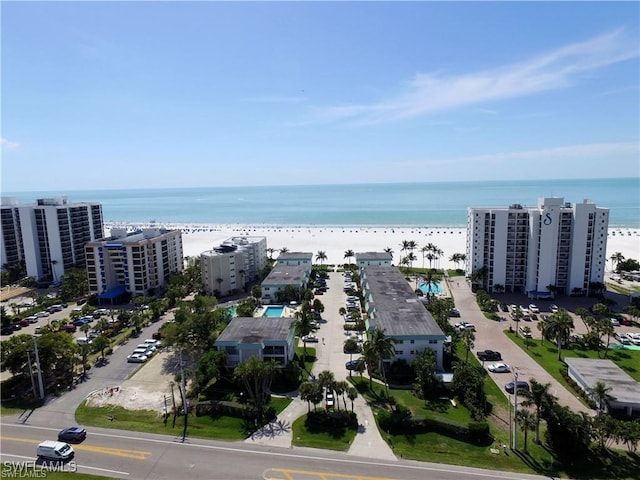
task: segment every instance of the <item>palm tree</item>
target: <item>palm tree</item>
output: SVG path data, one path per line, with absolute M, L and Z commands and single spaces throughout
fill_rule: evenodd
M 275 250 L 277 249 L 270 247 L 266 249 L 269 255 L 269 260 L 273 260 L 273 254 L 277 251 Z
M 311 382 L 303 382 L 299 388 L 299 393 L 300 397 L 303 401 L 307 401 L 308 405 L 308 413 L 310 413 L 310 403 L 314 403 L 314 407 L 321 401 L 322 397 L 322 392 L 319 384 Z
M 624 261 L 625 259 L 624 255 L 620 252 L 616 252 L 611 255 L 610 259 L 614 265 L 611 270 L 615 270 L 618 264 Z
M 347 410 L 346 399 L 345 401 L 344 395 L 347 391 L 349 387 L 349 383 L 343 380 L 344 381 L 338 381 L 334 383 L 334 389 L 336 396 L 340 396 L 342 398 L 345 411 Z M 339 403 L 337 399 L 336 400 L 336 404 L 339 405 Z M 339 406 L 338 409 L 339 411 Z
M 410 251 L 408 255 L 405 257 L 407 260 L 409 264 L 409 267 L 411 270 L 412 266 L 412 262 L 416 260 L 417 260 L 417 258 L 413 252 L 414 251 Z
M 303 349 L 305 360 L 307 355 L 306 344 L 306 336 L 315 331 L 316 327 L 314 322 L 307 307 L 303 306 L 302 308 L 295 312 L 296 321 L 294 325 L 295 332 L 303 341 Z
M 346 394 L 349 399 L 350 399 L 352 408 L 352 413 L 354 409 L 354 402 L 358 395 L 357 391 L 354 387 L 350 386 L 347 390 Z
M 547 326 L 546 331 L 549 337 L 556 341 L 558 348 L 558 361 L 561 361 L 561 351 L 563 344 L 568 343 L 569 337 L 572 330 L 574 328 L 573 319 L 565 309 L 560 309 L 554 314 L 552 314 L 547 322 Z
M 407 240 L 402 240 L 401 243 L 401 252 L 404 252 L 409 250 L 409 241 Z
M 461 338 L 467 350 L 466 354 L 465 363 L 468 363 L 468 358 L 470 351 L 474 348 L 475 336 L 474 332 L 470 329 L 466 329 L 461 333 Z
M 351 264 L 351 258 L 354 257 L 355 254 L 354 254 L 353 250 L 350 249 L 344 252 L 344 258 L 348 260 L 349 264 Z
M 466 255 L 461 253 L 455 253 L 448 259 L 456 265 L 456 269 L 458 269 L 458 264 L 465 261 L 466 259 Z
M 613 389 L 607 386 L 604 382 L 598 380 L 590 392 L 592 396 L 596 402 L 598 410 L 598 414 L 600 414 L 604 411 L 604 407 L 607 402 L 615 399 L 608 393 Z
M 326 389 L 326 393 L 334 393 L 336 383 L 334 373 L 328 370 L 323 370 L 325 371 L 320 372 L 318 376 L 318 383 L 322 389 Z M 339 410 L 339 404 L 338 407 Z
M 534 442 L 539 444 L 539 425 L 542 418 L 551 405 L 558 399 L 549 392 L 551 384 L 549 383 L 543 384 L 531 378 L 530 385 L 530 390 L 523 392 L 525 399 L 522 403 L 523 406 L 528 407 L 535 406 L 535 437 Z
M 233 373 L 234 380 L 243 385 L 249 397 L 253 402 L 258 412 L 262 415 L 264 412 L 264 405 L 270 393 L 270 389 L 273 378 L 280 368 L 275 361 L 262 361 L 255 357 L 251 357 L 250 359 L 237 365 Z
M 383 250 L 384 252 L 390 254 L 393 260 L 393 255 L 394 253 L 392 248 L 390 247 L 385 247 Z
M 323 261 L 327 260 L 327 256 L 325 251 L 318 251 L 317 255 L 316 256 L 316 260 L 320 261 L 321 265 L 323 264 Z
M 425 256 L 429 251 L 429 249 L 428 245 L 424 245 L 420 250 L 422 254 L 422 261 L 423 259 L 422 265 L 423 270 L 425 266 L 425 264 L 424 266 Z
M 376 328 L 369 333 L 368 340 L 365 342 L 363 350 L 369 353 L 365 353 L 365 360 L 369 355 L 370 359 L 375 359 L 378 368 L 384 379 L 387 396 L 388 398 L 388 386 L 384 366 L 384 358 L 391 358 L 395 356 L 395 345 L 396 341 L 394 338 L 386 336 L 385 331 Z
M 439 259 L 444 255 L 444 251 L 437 247 L 432 251 L 434 258 L 438 263 L 435 265 L 439 265 Z
M 290 252 L 288 251 L 290 250 L 286 247 L 282 247 L 281 249 L 280 247 L 279 253 L 282 254 Z
M 528 436 L 528 432 L 534 429 L 536 425 L 536 421 L 533 414 L 527 410 L 518 410 L 516 414 L 516 420 L 521 429 L 524 433 L 524 447 L 523 452 L 527 453 L 528 444 L 527 443 Z

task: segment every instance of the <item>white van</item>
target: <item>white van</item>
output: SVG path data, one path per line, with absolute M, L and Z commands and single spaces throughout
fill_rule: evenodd
M 75 452 L 71 446 L 68 443 L 48 440 L 41 443 L 37 446 L 36 454 L 39 457 L 55 460 L 65 460 L 73 458 Z

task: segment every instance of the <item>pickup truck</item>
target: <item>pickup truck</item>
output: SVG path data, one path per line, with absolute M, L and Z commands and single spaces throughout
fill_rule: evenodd
M 496 351 L 490 350 L 482 350 L 484 351 L 479 351 L 478 350 L 477 355 L 480 361 L 492 361 L 501 360 L 501 353 Z

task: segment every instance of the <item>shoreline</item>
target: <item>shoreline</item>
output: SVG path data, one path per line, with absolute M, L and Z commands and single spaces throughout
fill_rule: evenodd
M 349 249 L 356 253 L 361 252 L 382 251 L 389 246 L 393 251 L 393 263 L 397 265 L 401 256 L 405 256 L 409 252 L 401 251 L 403 240 L 413 240 L 418 245 L 413 254 L 418 258 L 412 263 L 416 267 L 429 266 L 428 261 L 423 258 L 421 248 L 431 242 L 443 251 L 443 257 L 432 263 L 432 267 L 452 269 L 464 266 L 450 261 L 449 258 L 456 253 L 466 253 L 466 227 L 421 226 L 333 225 L 229 224 L 207 224 L 187 222 L 182 223 L 168 222 L 104 222 L 105 234 L 110 235 L 111 228 L 124 228 L 128 231 L 144 228 L 178 229 L 182 231 L 183 253 L 186 258 L 196 256 L 217 246 L 223 241 L 235 236 L 263 236 L 267 238 L 267 248 L 275 249 L 274 258 L 282 247 L 292 251 L 312 252 L 314 259 L 319 251 L 324 251 L 327 257 L 324 264 L 341 264 L 350 261 L 344 255 Z M 611 227 L 608 231 L 607 248 L 607 272 L 610 267 L 609 259 L 614 252 L 621 252 L 625 258 L 633 258 L 640 261 L 640 229 Z

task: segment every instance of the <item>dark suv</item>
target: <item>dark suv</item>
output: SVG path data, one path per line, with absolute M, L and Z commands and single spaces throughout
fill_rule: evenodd
M 58 434 L 58 440 L 64 442 L 75 443 L 79 443 L 85 440 L 87 433 L 85 428 L 75 426 L 77 427 L 72 427 L 61 430 Z
M 530 388 L 528 383 L 525 381 L 518 381 L 516 382 L 510 382 L 505 385 L 505 391 L 510 394 L 513 394 L 517 383 L 517 389 L 520 391 L 524 390 L 525 391 L 529 391 Z

